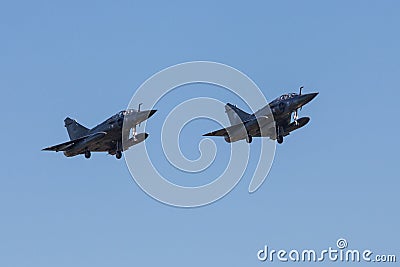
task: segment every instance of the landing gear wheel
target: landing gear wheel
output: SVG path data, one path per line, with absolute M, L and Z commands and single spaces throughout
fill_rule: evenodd
M 91 152 L 89 151 L 85 151 L 85 158 L 89 159 L 91 156 Z
M 120 151 L 116 151 L 116 157 L 117 159 L 121 159 L 122 155 L 122 152 Z
M 250 135 L 248 135 L 246 139 L 247 144 L 248 143 L 252 143 L 252 136 Z
M 277 138 L 277 142 L 280 144 L 284 143 L 283 142 L 283 136 L 279 135 Z

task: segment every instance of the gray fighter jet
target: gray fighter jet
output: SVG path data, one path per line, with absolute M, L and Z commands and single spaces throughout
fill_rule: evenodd
M 301 86 L 299 94 L 295 93 L 285 94 L 279 97 L 264 107 L 252 114 L 247 113 L 244 111 L 229 103 L 225 105 L 225 110 L 232 126 L 205 134 L 202 136 L 223 136 L 228 143 L 234 142 L 245 139 L 249 143 L 251 143 L 253 137 L 268 137 L 273 140 L 277 140 L 280 145 L 283 141 L 283 137 L 287 136 L 291 132 L 304 126 L 310 121 L 309 117 L 298 118 L 298 110 L 308 103 L 318 95 L 317 93 L 302 94 L 302 88 Z M 292 113 L 293 115 L 293 122 L 292 119 Z
M 65 126 L 67 129 L 70 141 L 60 144 L 42 149 L 45 151 L 63 151 L 65 156 L 70 157 L 75 156 L 80 154 L 84 154 L 86 158 L 90 158 L 92 152 L 107 152 L 112 155 L 115 155 L 118 160 L 122 157 L 122 152 L 132 146 L 142 142 L 148 137 L 147 133 L 136 134 L 136 126 L 151 117 L 157 110 L 152 110 L 140 111 L 140 104 L 138 110 L 132 109 L 121 111 L 100 124 L 91 129 L 86 128 L 74 120 L 68 117 L 64 120 Z M 122 134 L 122 129 L 130 131 L 130 133 Z M 122 143 L 122 136 L 128 138 Z

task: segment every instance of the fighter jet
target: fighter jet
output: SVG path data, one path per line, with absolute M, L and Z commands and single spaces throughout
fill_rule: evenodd
M 118 160 L 122 157 L 122 152 L 125 151 L 132 146 L 142 142 L 148 137 L 148 133 L 136 133 L 136 126 L 151 117 L 157 110 L 152 110 L 140 111 L 140 104 L 138 110 L 133 109 L 123 110 L 109 118 L 105 121 L 91 129 L 89 129 L 83 126 L 76 121 L 68 117 L 64 121 L 66 127 L 71 141 L 41 149 L 45 151 L 62 151 L 66 157 L 72 157 L 83 153 L 86 158 L 91 158 L 91 152 L 107 152 L 112 155 L 115 155 Z M 123 135 L 127 139 L 123 143 L 122 140 Z M 128 133 L 122 134 L 123 128 Z
M 298 118 L 298 110 L 308 103 L 318 95 L 318 93 L 301 94 L 303 87 L 300 87 L 300 91 L 299 94 L 295 93 L 284 94 L 251 115 L 229 103 L 225 105 L 225 110 L 232 126 L 211 132 L 203 135 L 204 136 L 223 136 L 228 143 L 234 142 L 245 139 L 249 143 L 251 143 L 253 137 L 268 137 L 273 140 L 277 140 L 279 144 L 283 143 L 283 138 L 291 133 L 291 132 L 304 126 L 310 121 L 309 117 Z M 293 122 L 292 119 L 292 113 L 293 115 Z

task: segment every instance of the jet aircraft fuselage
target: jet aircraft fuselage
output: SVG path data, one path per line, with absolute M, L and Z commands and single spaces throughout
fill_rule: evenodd
M 301 94 L 302 86 L 299 94 L 295 93 L 285 94 L 279 97 L 254 113 L 250 114 L 229 103 L 225 105 L 225 110 L 232 126 L 205 134 L 203 136 L 223 136 L 227 142 L 233 142 L 245 139 L 249 143 L 251 143 L 253 137 L 268 137 L 273 140 L 277 140 L 278 144 L 283 142 L 283 137 L 289 135 L 291 132 L 304 126 L 309 122 L 310 118 L 308 117 L 298 118 L 298 110 L 308 103 L 318 95 L 318 93 Z M 292 117 L 293 113 L 293 122 L 291 121 Z
M 80 154 L 84 154 L 86 158 L 90 158 L 92 152 L 107 152 L 112 155 L 116 155 L 118 159 L 122 157 L 122 152 L 126 150 L 130 147 L 144 141 L 148 137 L 147 133 L 136 134 L 136 126 L 150 117 L 157 111 L 153 110 L 140 111 L 140 107 L 139 110 L 131 109 L 121 111 L 106 120 L 100 124 L 91 129 L 86 128 L 74 120 L 68 117 L 64 121 L 66 127 L 70 138 L 70 141 L 57 145 L 45 148 L 42 150 L 51 151 L 63 151 L 65 156 L 70 157 L 75 156 Z M 132 137 L 130 137 L 130 132 L 132 128 Z M 122 137 L 126 138 L 123 143 Z M 124 130 L 129 132 L 124 133 L 122 131 Z

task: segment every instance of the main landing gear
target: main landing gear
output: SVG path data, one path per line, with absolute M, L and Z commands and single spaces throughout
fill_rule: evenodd
M 117 159 L 121 159 L 122 155 L 122 151 L 118 150 L 117 150 L 115 154 L 115 155 Z M 89 159 L 91 156 L 91 152 L 87 150 L 84 154 L 85 158 Z
M 85 158 L 89 159 L 91 156 L 91 152 L 87 150 L 87 152 L 86 150 L 84 156 L 85 154 Z

